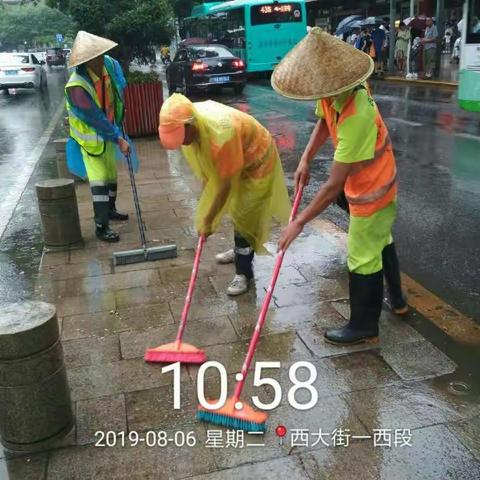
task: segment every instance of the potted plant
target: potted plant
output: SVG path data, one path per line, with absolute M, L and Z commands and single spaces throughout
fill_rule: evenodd
M 125 127 L 129 136 L 136 137 L 155 135 L 158 129 L 159 112 L 163 103 L 163 87 L 161 82 L 157 73 L 153 71 L 147 73 L 138 71 L 132 71 L 127 73 L 127 79 L 128 85 L 124 91 L 125 99 Z

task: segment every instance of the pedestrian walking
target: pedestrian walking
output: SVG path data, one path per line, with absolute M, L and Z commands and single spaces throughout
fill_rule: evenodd
M 437 28 L 434 24 L 432 18 L 426 18 L 426 27 L 424 36 L 421 40 L 424 50 L 425 78 L 427 79 L 431 79 L 433 75 L 433 71 L 435 67 L 436 59 L 438 32 Z
M 395 58 L 397 63 L 397 67 L 399 71 L 403 72 L 405 70 L 407 57 L 408 53 L 408 46 L 411 39 L 410 31 L 409 30 L 404 22 L 400 22 L 399 29 L 396 40 L 395 47 Z
M 226 293 L 233 296 L 245 293 L 254 275 L 252 265 L 254 253 L 267 254 L 264 243 L 269 239 L 273 217 L 284 225 L 288 222 L 291 206 L 286 188 L 282 166 L 274 140 L 268 131 L 250 115 L 214 101 L 192 102 L 182 95 L 174 94 L 163 104 L 160 114 L 159 134 L 161 142 L 166 149 L 181 149 L 191 168 L 204 185 L 196 216 L 196 226 L 200 235 L 208 236 L 216 231 L 224 214 L 229 213 L 234 225 L 234 248 L 216 256 L 217 262 L 223 264 L 235 262 L 236 274 Z
M 69 67 L 74 69 L 65 88 L 67 112 L 69 116 L 70 136 L 80 148 L 83 161 L 91 189 L 96 230 L 96 236 L 101 240 L 107 242 L 119 242 L 119 234 L 110 229 L 109 220 L 125 221 L 129 216 L 116 210 L 117 185 L 117 170 L 116 166 L 117 146 L 125 156 L 130 150 L 129 144 L 125 139 L 121 130 L 124 113 L 123 89 L 126 84 L 119 62 L 104 54 L 117 46 L 116 42 L 80 30 L 75 39 L 71 53 Z
M 350 321 L 344 328 L 326 331 L 325 336 L 326 341 L 338 344 L 350 344 L 376 340 L 383 297 L 383 276 L 385 275 L 393 309 L 396 313 L 403 314 L 409 309 L 402 293 L 398 261 L 391 231 L 396 216 L 397 196 L 396 166 L 391 141 L 384 122 L 365 82 L 374 71 L 373 61 L 368 56 L 318 29 L 314 29 L 277 66 L 272 77 L 272 85 L 277 92 L 284 96 L 301 100 L 317 100 L 316 113 L 319 119 L 302 156 L 295 174 L 296 188 L 309 182 L 311 161 L 330 135 L 336 148 L 329 178 L 321 187 L 312 201 L 282 233 L 278 249 L 286 249 L 303 230 L 304 226 L 322 212 L 344 191 L 349 205 L 350 217 L 348 236 L 348 259 L 350 298 Z M 300 68 L 308 60 L 309 69 Z

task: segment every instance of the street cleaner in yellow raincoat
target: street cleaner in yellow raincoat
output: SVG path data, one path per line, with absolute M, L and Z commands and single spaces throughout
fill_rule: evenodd
M 297 169 L 295 177 L 296 185 L 309 183 L 310 165 L 316 153 L 330 136 L 333 142 L 335 153 L 329 178 L 321 187 L 312 201 L 283 232 L 279 244 L 280 249 L 288 248 L 306 224 L 322 212 L 345 191 L 350 217 L 347 246 L 350 296 L 350 321 L 344 328 L 326 331 L 325 338 L 329 342 L 343 345 L 377 340 L 379 319 L 383 300 L 383 278 L 385 274 L 393 312 L 404 315 L 408 310 L 401 286 L 399 266 L 391 231 L 396 216 L 397 174 L 394 154 L 388 131 L 365 82 L 375 69 L 370 56 L 315 27 L 277 66 L 272 77 L 272 86 L 280 95 L 299 100 L 317 100 L 316 113 L 319 119 Z
M 174 94 L 164 104 L 160 113 L 159 137 L 165 149 L 181 149 L 192 170 L 204 186 L 196 214 L 196 227 L 199 233 L 208 236 L 216 230 L 224 214 L 228 213 L 233 221 L 235 249 L 216 256 L 219 263 L 235 263 L 236 274 L 226 292 L 233 296 L 246 292 L 253 275 L 252 263 L 255 252 L 260 254 L 267 253 L 264 243 L 269 239 L 273 217 L 283 224 L 287 224 L 291 206 L 284 179 L 283 171 L 275 143 L 269 132 L 251 116 L 228 106 L 212 101 L 193 103 L 181 94 Z

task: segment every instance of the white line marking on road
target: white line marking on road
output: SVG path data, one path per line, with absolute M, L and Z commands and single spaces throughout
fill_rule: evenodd
M 480 141 L 480 136 L 475 135 L 467 133 L 458 133 L 454 135 L 457 137 L 458 137 Z
M 8 197 L 0 200 L 0 239 L 1 239 L 13 215 L 19 201 L 32 175 L 38 161 L 42 155 L 64 110 L 64 105 L 62 101 L 57 110 L 36 145 L 29 157 L 26 158 L 22 169 L 18 174 L 15 183 L 9 193 Z
M 422 123 L 406 120 L 401 118 L 393 117 L 388 117 L 384 119 L 388 122 L 400 123 L 401 124 L 410 126 L 414 127 L 418 127 L 423 125 Z

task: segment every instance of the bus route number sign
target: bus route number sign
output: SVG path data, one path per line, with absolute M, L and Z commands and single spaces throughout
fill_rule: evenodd
M 293 8 L 293 6 L 289 4 L 282 4 L 280 5 L 264 5 L 259 8 L 260 13 L 264 14 L 283 13 L 288 13 L 292 12 Z

